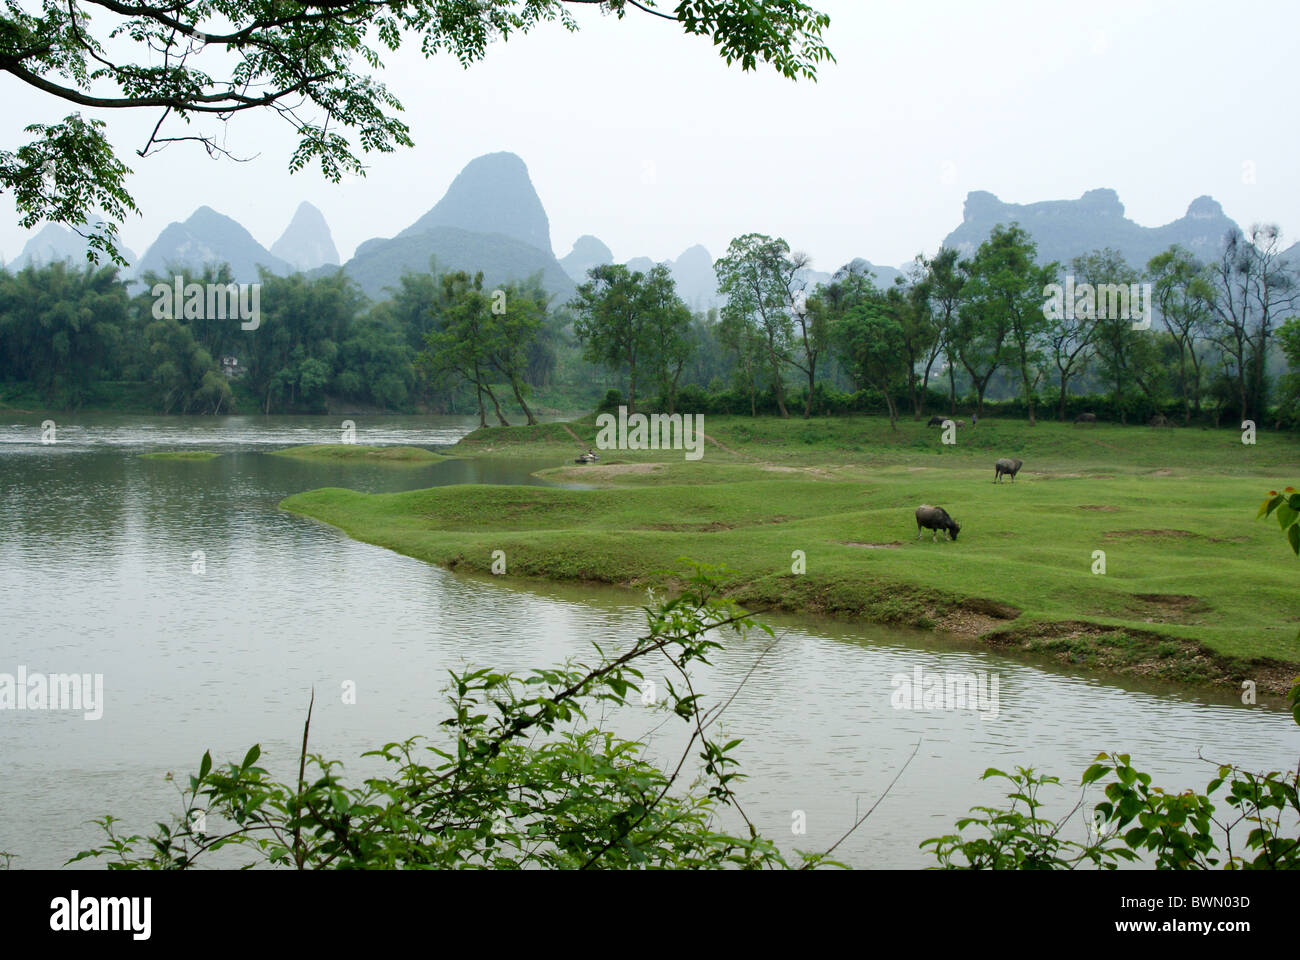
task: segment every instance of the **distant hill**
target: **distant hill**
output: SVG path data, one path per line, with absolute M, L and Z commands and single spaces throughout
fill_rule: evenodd
M 306 272 L 324 265 L 339 265 L 340 259 L 327 223 L 319 210 L 312 204 L 304 201 L 299 206 L 286 230 L 270 249 L 270 253 L 291 265 L 295 269 Z
M 570 253 L 559 260 L 562 267 L 576 285 L 586 282 L 588 271 L 597 266 L 611 264 L 613 260 L 612 251 L 601 241 L 592 235 L 583 235 L 576 240 Z
M 49 223 L 28 239 L 19 256 L 6 266 L 12 272 L 16 272 L 28 266 L 41 266 L 60 261 L 70 262 L 73 266 L 82 267 L 90 264 L 86 257 L 88 246 L 86 238 L 71 229 L 59 224 Z M 134 252 L 119 244 L 119 251 L 131 265 L 137 257 Z M 101 256 L 99 265 L 108 266 L 108 261 Z
M 1115 190 L 1095 188 L 1076 200 L 1045 201 L 1022 205 L 1001 202 L 993 193 L 975 190 L 966 196 L 962 223 L 943 240 L 943 247 L 955 247 L 965 256 L 971 256 L 996 225 L 1017 222 L 1036 240 L 1040 262 L 1057 261 L 1064 265 L 1077 256 L 1106 246 L 1120 251 L 1130 266 L 1142 269 L 1151 258 L 1177 242 L 1202 260 L 1214 258 L 1226 233 L 1238 225 L 1224 214 L 1219 203 L 1206 195 L 1193 200 L 1184 216 L 1161 227 L 1144 227 L 1127 218 Z
M 561 303 L 573 297 L 574 284 L 553 256 L 515 238 L 501 234 L 485 234 L 444 225 L 420 234 L 368 241 L 359 247 L 356 255 L 343 266 L 344 272 L 358 284 L 366 295 L 376 300 L 386 298 L 385 288 L 398 288 L 403 272 L 427 272 L 432 258 L 439 273 L 458 270 L 484 273 L 484 282 L 488 287 L 513 280 L 523 280 L 540 271 L 545 289 L 555 296 L 552 303 Z M 319 275 L 339 268 L 323 267 L 313 272 Z
M 841 270 L 871 277 L 874 285 L 881 290 L 887 289 L 893 285 L 896 278 L 903 276 L 903 271 L 893 267 L 875 265 L 859 256 L 831 273 L 807 269 L 803 274 L 808 283 L 810 289 L 831 282 Z
M 718 295 L 713 258 L 702 245 L 694 245 L 686 250 L 675 260 L 665 260 L 676 285 L 677 293 L 692 311 L 702 312 L 721 305 L 723 299 Z M 644 256 L 631 259 L 625 264 L 629 270 L 646 273 L 657 264 L 653 259 Z
M 177 265 L 200 271 L 205 264 L 229 263 L 235 282 L 256 282 L 259 276 L 258 267 L 262 266 L 279 275 L 288 275 L 296 271 L 291 265 L 261 246 L 244 227 L 234 220 L 203 205 L 182 223 L 172 223 L 163 230 L 138 263 L 135 272 L 138 277 L 150 271 L 162 276 Z
M 461 270 L 484 273 L 485 284 L 492 285 L 514 280 L 523 280 L 538 272 L 554 303 L 563 303 L 572 297 L 576 285 L 551 251 L 548 217 L 534 189 L 523 161 L 512 153 L 493 153 L 472 160 L 457 176 L 441 200 L 434 207 L 393 238 L 366 240 L 342 268 L 372 300 L 385 297 L 384 288 L 397 286 L 404 271 L 428 271 L 433 257 L 438 271 Z

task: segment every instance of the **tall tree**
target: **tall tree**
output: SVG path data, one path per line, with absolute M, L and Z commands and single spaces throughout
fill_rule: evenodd
M 650 331 L 652 319 L 647 308 L 642 273 L 628 270 L 623 264 L 598 265 L 588 271 L 588 281 L 578 287 L 576 298 L 569 304 L 575 315 L 574 328 L 575 335 L 584 348 L 584 357 L 591 363 L 602 364 L 616 371 L 625 371 L 629 379 L 628 411 L 635 412 L 640 364 L 652 348 Z
M 898 414 L 895 392 L 912 373 L 907 367 L 903 326 L 900 314 L 908 309 L 906 299 L 896 289 L 884 292 L 869 290 L 861 298 L 855 297 L 843 301 L 830 323 L 833 338 L 842 361 L 859 388 L 870 387 L 881 393 L 886 403 L 892 429 L 896 429 Z
M 1041 268 L 1036 262 L 1037 247 L 1024 229 L 1014 223 L 1009 226 L 997 226 L 976 253 L 970 268 L 969 297 L 973 312 L 982 328 L 993 333 L 989 343 L 996 342 L 989 374 L 990 378 L 1005 341 L 1008 347 L 1005 361 L 1015 366 L 1021 382 L 1030 425 L 1035 423 L 1034 398 L 1040 371 L 1040 338 L 1046 325 L 1043 307 L 1046 288 L 1055 276 L 1056 264 Z M 986 379 L 979 387 L 981 413 Z
M 538 423 L 524 396 L 528 389 L 525 383 L 534 347 L 544 328 L 546 298 L 536 278 L 530 285 L 509 284 L 500 290 L 500 297 L 494 291 L 487 321 L 486 353 L 491 366 L 505 377 L 530 426 Z
M 1058 378 L 1058 419 L 1063 423 L 1066 418 L 1066 406 L 1071 382 L 1083 374 L 1094 354 L 1094 343 L 1099 329 L 1092 317 L 1075 311 L 1062 309 L 1058 315 L 1047 315 L 1044 336 L 1047 350 L 1056 369 Z
M 918 258 L 924 270 L 923 283 L 937 335 L 935 348 L 941 348 L 944 353 L 950 386 L 950 415 L 956 415 L 956 390 L 955 386 L 956 366 L 959 361 L 958 352 L 959 332 L 957 328 L 959 321 L 959 311 L 965 290 L 966 276 L 959 263 L 958 251 L 954 248 L 942 248 L 932 259 Z
M 940 349 L 940 329 L 930 309 L 930 292 L 922 271 L 913 270 L 909 281 L 899 277 L 890 293 L 898 299 L 897 315 L 900 323 L 908 372 L 907 383 L 914 419 L 921 419 L 923 398 L 928 384 L 931 369 Z M 924 372 L 918 383 L 917 367 L 924 364 Z
M 784 373 L 786 365 L 795 365 L 808 379 L 808 393 L 804 417 L 810 416 L 815 382 L 816 360 L 825 344 L 817 317 L 808 313 L 803 302 L 806 282 L 804 277 L 809 261 L 805 254 L 792 252 L 785 240 L 760 234 L 747 234 L 732 240 L 726 255 L 714 263 L 719 293 L 726 301 L 721 314 L 731 323 L 749 325 L 762 340 L 780 414 L 784 419 L 790 416 L 785 401 Z
M 1138 368 L 1150 359 L 1150 352 L 1144 349 L 1144 340 L 1150 340 L 1150 331 L 1132 329 L 1132 306 L 1127 317 L 1108 297 L 1103 297 L 1100 289 L 1111 285 L 1129 289 L 1140 278 L 1118 250 L 1105 248 L 1075 257 L 1071 262 L 1071 269 L 1077 288 L 1087 285 L 1094 292 L 1091 299 L 1082 293 L 1075 307 L 1075 313 L 1090 317 L 1095 329 L 1094 345 L 1101 375 L 1113 386 L 1112 403 L 1122 422 L 1126 424 L 1132 395 L 1132 388 L 1148 381 Z
M 1178 347 L 1178 389 L 1184 404 L 1184 424 L 1190 424 L 1192 416 L 1200 416 L 1203 360 L 1201 342 L 1207 334 L 1211 320 L 1211 303 L 1214 293 L 1203 266 L 1185 248 L 1175 245 L 1149 261 L 1147 269 L 1152 278 L 1155 304 L 1164 325 Z
M 1280 230 L 1274 225 L 1254 225 L 1248 237 L 1236 229 L 1227 235 L 1221 255 L 1208 269 L 1214 293 L 1209 305 L 1215 321 L 1212 337 L 1229 360 L 1243 418 L 1260 419 L 1267 399 L 1266 368 L 1269 346 L 1277 325 L 1290 317 L 1300 301 L 1300 285 L 1293 267 L 1282 259 Z
M 692 313 L 678 294 L 670 270 L 666 264 L 658 264 L 644 277 L 642 294 L 644 306 L 650 318 L 648 333 L 648 357 L 649 365 L 670 414 L 675 413 L 678 385 L 684 368 L 694 352 L 695 343 L 692 337 Z
M 491 318 L 492 297 L 483 290 L 483 276 L 481 272 L 472 277 L 462 270 L 442 275 L 440 282 L 439 326 L 425 335 L 426 348 L 416 360 L 435 380 L 450 376 L 474 387 L 481 427 L 487 427 L 485 396 L 491 401 L 499 425 L 509 426 L 491 385 L 492 362 L 491 353 L 496 344 L 496 333 Z
M 971 378 L 976 395 L 978 415 L 983 415 L 985 394 L 995 373 L 1013 358 L 1006 345 L 1011 328 L 1011 318 L 1005 308 L 1000 278 L 1005 252 L 1000 246 L 995 246 L 990 239 L 981 244 L 973 258 L 960 264 L 965 279 L 958 321 L 951 334 L 958 356 Z

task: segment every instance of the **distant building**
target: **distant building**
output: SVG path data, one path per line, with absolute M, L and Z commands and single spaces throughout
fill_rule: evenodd
M 243 371 L 239 366 L 238 359 L 232 356 L 225 356 L 221 358 L 221 369 L 224 375 L 229 379 L 234 379 L 239 377 Z

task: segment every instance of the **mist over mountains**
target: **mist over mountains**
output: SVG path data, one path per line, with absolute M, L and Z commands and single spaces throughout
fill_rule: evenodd
M 555 304 L 567 301 L 592 267 L 613 262 L 611 249 L 596 236 L 582 235 L 561 259 L 552 249 L 548 214 L 531 181 L 525 162 L 512 152 L 496 152 L 473 159 L 452 182 L 438 203 L 393 237 L 369 239 L 342 265 L 325 216 L 308 201 L 301 204 L 281 236 L 267 250 L 236 220 L 203 205 L 183 221 L 169 224 L 139 258 L 124 249 L 130 265 L 123 275 L 138 279 L 149 271 L 166 277 L 178 267 L 199 271 L 207 264 L 229 263 L 236 282 L 255 282 L 260 266 L 280 276 L 298 272 L 321 276 L 341 268 L 373 300 L 383 299 L 405 271 L 482 271 L 487 286 L 522 280 L 539 273 Z M 1211 196 L 1193 199 L 1183 217 L 1159 227 L 1144 227 L 1127 218 L 1115 190 L 1095 188 L 1077 199 L 1008 204 L 987 191 L 971 191 L 965 200 L 962 222 L 941 242 L 968 257 L 998 224 L 1020 223 L 1037 242 L 1040 261 L 1067 264 L 1075 256 L 1104 247 L 1118 249 L 1132 266 L 1140 268 L 1153 256 L 1177 242 L 1202 260 L 1215 256 L 1226 233 L 1238 227 Z M 696 312 L 719 306 L 712 253 L 696 243 L 667 263 L 683 300 Z M 8 269 L 60 260 L 85 262 L 86 241 L 72 230 L 51 223 L 31 238 Z M 878 286 L 887 287 L 909 267 L 880 266 L 860 257 L 848 264 L 855 272 L 871 274 Z M 840 264 L 829 270 L 806 270 L 809 286 L 829 280 Z M 628 260 L 629 269 L 645 271 L 655 265 L 647 256 Z M 1286 253 L 1300 259 L 1300 243 Z M 792 237 L 791 246 L 800 250 L 803 238 Z

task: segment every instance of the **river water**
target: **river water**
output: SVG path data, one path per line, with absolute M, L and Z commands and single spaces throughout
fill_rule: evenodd
M 169 771 L 183 781 L 207 748 L 218 761 L 239 759 L 255 741 L 263 746 L 263 764 L 287 780 L 294 767 L 308 698 L 317 691 L 311 749 L 344 761 L 350 774 L 371 770 L 358 757 L 366 749 L 438 729 L 447 671 L 470 664 L 520 670 L 590 655 L 592 641 L 615 645 L 643 628 L 642 595 L 613 589 L 538 585 L 459 575 L 346 537 L 337 530 L 278 510 L 285 495 L 326 485 L 380 492 L 458 483 L 539 483 L 530 473 L 550 463 L 449 461 L 419 468 L 307 463 L 266 455 L 269 449 L 340 439 L 337 417 L 161 418 L 92 414 L 57 417 L 55 443 L 41 443 L 41 417 L 0 413 L 0 671 L 103 674 L 103 716 L 90 722 L 74 711 L 0 709 L 0 850 L 14 855 L 13 868 L 54 867 L 102 839 L 91 819 L 110 813 L 140 832 L 179 809 Z M 1235 695 L 1078 676 L 1053 666 L 1002 656 L 932 634 L 836 622 L 777 618 L 775 647 L 761 634 L 729 642 L 699 683 L 715 700 L 727 697 L 753 668 L 724 719 L 749 778 L 739 790 L 751 820 L 786 850 L 828 848 L 879 797 L 914 752 L 911 763 L 868 820 L 835 853 L 857 867 L 921 867 L 934 863 L 918 842 L 947 832 L 972 805 L 997 802 L 1005 791 L 978 778 L 987 767 L 1030 766 L 1059 775 L 1068 787 L 1045 795 L 1064 811 L 1078 798 L 1078 776 L 1100 750 L 1123 750 L 1165 787 L 1204 787 L 1213 770 L 1202 756 L 1262 769 L 1291 769 L 1300 753 L 1300 730 L 1281 711 L 1242 705 Z M 997 678 L 997 710 L 902 710 L 891 704 L 895 678 L 919 672 Z M 357 418 L 358 443 L 447 446 L 476 425 L 472 417 Z M 675 760 L 682 725 L 635 706 L 607 721 L 629 736 L 651 731 L 650 756 Z M 189 448 L 223 453 L 210 462 L 149 461 L 141 452 Z M 355 703 L 344 703 L 345 684 L 355 685 Z

